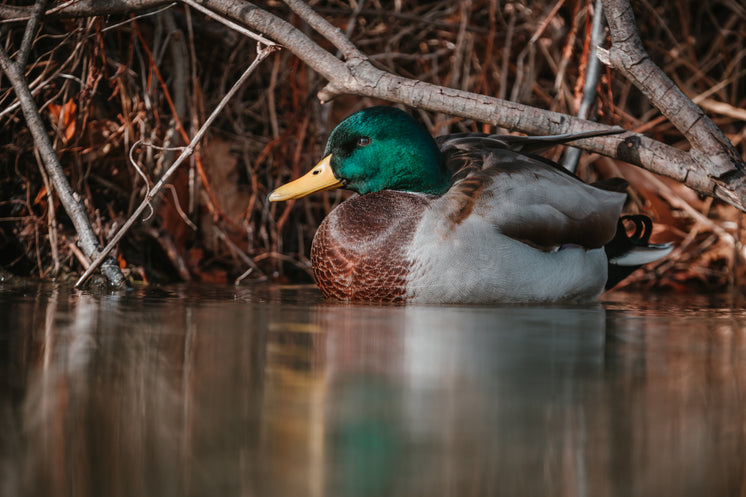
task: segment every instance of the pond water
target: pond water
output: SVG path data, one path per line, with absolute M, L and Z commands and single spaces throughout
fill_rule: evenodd
M 591 306 L 363 306 L 324 302 L 313 287 L 171 287 L 139 289 L 131 292 L 91 294 L 62 285 L 24 282 L 0 286 L 0 496 L 387 496 L 486 495 L 663 496 L 742 495 L 746 490 L 746 312 L 741 298 L 613 293 Z

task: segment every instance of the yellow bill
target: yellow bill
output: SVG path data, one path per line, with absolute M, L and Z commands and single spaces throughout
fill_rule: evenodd
M 323 159 L 307 173 L 303 176 L 274 190 L 268 197 L 268 201 L 281 201 L 299 198 L 315 192 L 323 191 L 336 188 L 342 186 L 343 182 L 335 177 L 330 164 L 331 153 Z

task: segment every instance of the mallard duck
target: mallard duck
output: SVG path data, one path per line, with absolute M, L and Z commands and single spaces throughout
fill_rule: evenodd
M 272 191 L 268 201 L 295 199 L 312 193 L 342 187 L 358 193 L 337 206 L 322 222 L 312 242 L 311 257 L 315 279 L 324 296 L 345 301 L 446 303 L 516 303 L 585 302 L 594 300 L 633 269 L 668 254 L 672 247 L 647 243 L 651 226 L 646 217 L 632 217 L 636 232 L 629 238 L 619 217 L 626 197 L 622 180 L 595 187 L 585 183 L 547 159 L 533 154 L 537 149 L 600 133 L 534 137 L 505 136 L 469 133 L 433 137 L 410 114 L 393 107 L 370 107 L 347 117 L 332 131 L 322 160 L 305 175 Z M 609 264 L 622 265 L 610 278 Z

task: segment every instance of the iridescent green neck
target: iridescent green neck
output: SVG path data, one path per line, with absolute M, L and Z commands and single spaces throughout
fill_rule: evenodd
M 437 145 L 426 129 L 406 113 L 392 107 L 372 107 L 359 112 L 342 121 L 332 133 L 327 144 L 325 156 L 331 154 L 331 163 L 335 176 L 343 181 L 346 188 L 362 194 L 383 190 L 394 190 L 435 194 L 443 194 L 450 187 L 450 175 L 445 167 L 444 159 Z

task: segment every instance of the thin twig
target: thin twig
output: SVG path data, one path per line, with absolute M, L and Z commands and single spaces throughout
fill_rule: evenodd
M 36 32 L 47 6 L 48 0 L 36 0 L 32 12 L 31 16 L 27 24 L 22 41 L 21 47 L 16 59 L 16 63 L 20 68 L 24 68 L 26 66 L 36 33 Z
M 100 29 L 99 33 L 102 33 L 113 30 L 125 25 L 130 24 L 140 19 L 159 14 L 170 9 L 178 4 L 178 2 L 173 2 L 163 7 L 149 12 L 147 12 L 131 17 L 125 20 L 115 24 L 107 26 L 101 29 Z M 94 33 L 90 35 L 89 34 L 89 38 L 97 35 L 98 33 Z
M 53 187 L 46 172 L 41 159 L 37 151 L 35 151 L 38 166 L 45 186 L 48 205 L 47 224 L 51 253 L 53 262 L 52 273 L 55 277 L 59 272 L 60 263 L 57 244 L 58 242 L 55 210 L 53 194 Z
M 198 66 L 195 45 L 193 19 L 192 20 L 191 9 L 187 6 L 185 10 L 188 39 L 191 75 L 192 99 L 192 105 L 189 106 L 190 114 L 190 134 L 198 125 L 199 120 L 198 116 L 200 107 L 198 97 L 200 85 L 197 73 Z M 189 197 L 187 213 L 190 215 L 194 213 L 197 200 L 196 162 L 192 156 L 190 163 L 188 174 L 188 185 Z
M 266 46 L 274 46 L 276 43 L 237 24 L 222 16 L 217 14 L 205 7 L 191 0 L 181 0 L 182 2 L 225 25 L 226 26 L 244 35 L 253 39 Z
M 249 267 L 249 269 L 248 269 L 234 280 L 234 286 L 238 286 L 242 280 L 246 278 L 248 276 L 254 271 L 254 267 Z
M 254 270 L 258 272 L 262 277 L 264 274 L 248 254 L 241 249 L 234 243 L 230 239 L 217 225 L 213 225 L 213 231 L 218 238 L 224 242 L 234 255 L 240 259 Z
M 173 185 L 167 183 L 166 187 L 171 191 L 174 204 L 174 207 L 178 214 L 184 222 L 186 224 L 194 231 L 198 231 L 198 227 L 191 221 L 187 215 L 183 210 L 180 203 L 176 189 Z
M 73 253 L 83 268 L 88 268 L 90 265 L 90 260 L 80 249 L 75 243 L 69 241 L 68 247 Z
M 279 49 L 279 45 L 270 45 L 259 50 L 256 58 L 221 100 L 197 132 L 189 144 L 145 197 L 142 202 L 89 267 L 76 283 L 76 287 L 80 286 L 98 266 L 106 255 L 116 246 L 124 235 L 134 223 L 155 195 L 159 194 L 160 190 L 166 185 L 168 180 L 178 168 L 194 151 L 197 145 L 218 115 L 261 62 L 273 52 Z

